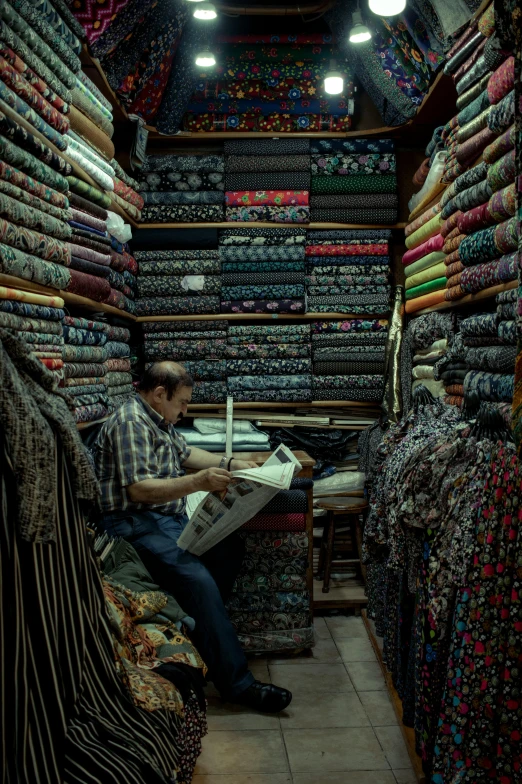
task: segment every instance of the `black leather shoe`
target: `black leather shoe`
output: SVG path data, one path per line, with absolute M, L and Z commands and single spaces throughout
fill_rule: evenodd
M 252 685 L 238 696 L 234 701 L 239 704 L 247 705 L 261 712 L 272 713 L 277 713 L 283 711 L 290 703 L 292 699 L 292 695 L 290 691 L 270 684 L 265 684 L 259 681 L 255 681 Z

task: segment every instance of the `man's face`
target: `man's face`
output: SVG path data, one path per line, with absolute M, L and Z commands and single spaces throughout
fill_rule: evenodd
M 187 407 L 191 400 L 192 392 L 192 387 L 182 386 L 173 394 L 172 398 L 168 401 L 166 391 L 161 387 L 158 411 L 168 423 L 175 424 L 187 413 Z

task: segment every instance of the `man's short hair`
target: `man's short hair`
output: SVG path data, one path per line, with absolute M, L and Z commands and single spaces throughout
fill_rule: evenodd
M 171 400 L 176 391 L 182 386 L 193 387 L 194 383 L 192 376 L 181 366 L 162 362 L 157 362 L 152 364 L 149 368 L 145 370 L 140 380 L 138 387 L 140 391 L 147 392 L 152 391 L 161 386 L 165 388 L 167 395 L 167 400 Z

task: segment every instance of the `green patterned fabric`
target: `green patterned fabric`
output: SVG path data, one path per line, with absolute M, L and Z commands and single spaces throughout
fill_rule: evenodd
M 45 212 L 59 221 L 66 222 L 72 218 L 69 211 L 55 206 L 11 183 L 0 179 L 0 192 L 35 209 Z
M 51 261 L 68 266 L 70 263 L 70 249 L 68 244 L 59 240 L 26 228 L 22 226 L 18 226 L 5 220 L 0 217 L 0 241 L 8 245 L 46 260 Z
M 3 5 L 7 6 L 23 20 L 27 26 L 31 28 L 35 36 L 39 36 L 42 41 L 46 43 L 64 65 L 64 68 L 70 69 L 74 74 L 81 70 L 81 64 L 79 58 L 65 42 L 59 32 L 55 30 L 42 15 L 25 0 L 13 0 L 9 3 L 5 0 L 3 0 Z
M 72 236 L 72 229 L 68 224 L 61 221 L 38 209 L 31 207 L 4 194 L 0 193 L 0 216 L 4 217 L 12 222 L 57 238 L 63 240 L 69 240 Z
M 21 331 L 27 331 L 45 333 L 49 334 L 62 335 L 62 327 L 61 322 L 20 316 L 12 313 L 0 312 L 0 327 Z
M 12 247 L 0 243 L 0 269 L 2 273 L 11 275 L 46 286 L 61 290 L 66 289 L 70 281 L 70 273 L 66 267 L 46 261 Z
M 394 193 L 397 189 L 397 179 L 395 175 L 370 176 L 362 175 L 348 176 L 322 175 L 312 176 L 311 194 L 356 194 L 379 193 Z
M 107 208 L 111 208 L 111 199 L 104 193 L 96 188 L 73 176 L 68 176 L 67 178 L 70 190 L 74 193 L 87 199 L 92 201 L 102 207 Z
M 38 181 L 60 192 L 64 193 L 70 188 L 66 178 L 52 169 L 33 155 L 25 150 L 17 146 L 3 136 L 0 136 L 0 158 L 8 163 L 24 172 Z
M 47 139 L 53 143 L 58 149 L 63 150 L 66 148 L 66 143 L 61 133 L 53 128 L 31 107 L 17 93 L 10 89 L 4 81 L 0 81 L 0 107 L 4 110 L 6 106 L 10 108 L 22 117 Z

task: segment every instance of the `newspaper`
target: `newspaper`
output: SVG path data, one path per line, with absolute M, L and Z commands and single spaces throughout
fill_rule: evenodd
M 286 446 L 281 445 L 262 466 L 256 468 L 232 471 L 233 478 L 226 491 L 220 492 L 191 494 L 187 498 L 187 512 L 190 520 L 178 540 L 178 547 L 200 556 L 257 514 L 279 490 L 288 489 L 295 473 L 300 471 L 302 467 L 298 460 Z

